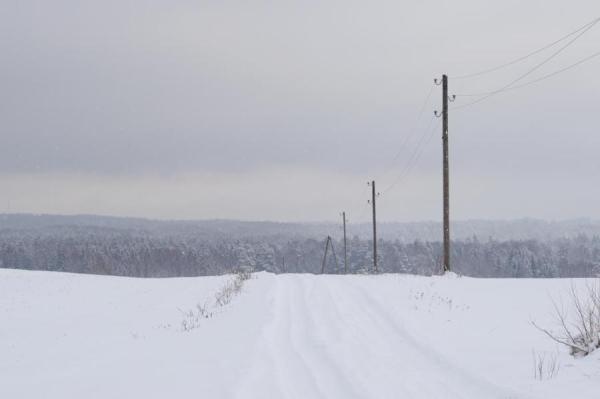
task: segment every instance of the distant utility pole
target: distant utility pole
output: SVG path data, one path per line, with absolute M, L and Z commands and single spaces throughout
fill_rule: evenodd
M 330 236 L 327 236 L 324 255 L 322 263 L 321 275 L 322 274 L 324 273 L 327 259 L 327 255 L 329 246 L 331 246 L 332 252 L 334 259 L 336 267 L 336 273 L 339 273 L 339 265 L 337 259 L 337 258 L 333 244 L 333 241 Z
M 330 236 L 327 236 L 325 248 L 324 255 L 323 259 L 322 264 L 321 274 L 323 274 L 325 269 L 325 266 L 327 258 L 327 254 L 330 242 Z
M 449 162 L 448 139 L 448 100 L 453 101 L 455 97 L 454 95 L 451 99 L 448 95 L 448 77 L 444 74 L 441 81 L 442 87 L 442 131 L 443 153 L 443 246 L 444 250 L 443 257 L 443 271 L 446 272 L 450 271 L 450 232 L 449 209 Z M 435 83 L 439 84 L 436 78 Z M 436 110 L 436 116 L 439 116 L 437 112 Z
M 372 206 L 373 238 L 373 256 L 374 272 L 376 273 L 378 272 L 377 255 L 377 244 L 376 221 L 376 197 L 379 193 L 376 193 L 375 181 L 374 180 L 369 183 L 372 189 L 372 197 L 371 201 Z
M 343 227 L 344 247 L 344 274 L 348 273 L 347 272 L 347 247 L 346 228 L 346 216 L 345 212 L 346 211 L 342 212 L 343 223 Z

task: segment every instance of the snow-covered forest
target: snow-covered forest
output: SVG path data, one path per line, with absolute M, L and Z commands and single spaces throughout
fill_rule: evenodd
M 325 223 L 309 224 L 221 221 L 189 222 L 168 222 L 88 216 L 56 216 L 4 215 L 0 232 L 0 267 L 10 268 L 145 277 L 217 275 L 244 267 L 273 272 L 299 272 L 320 273 L 327 234 L 333 237 L 335 255 L 330 251 L 326 263 L 325 273 L 343 272 L 343 242 L 339 226 Z M 509 222 L 462 222 L 453 224 L 454 240 L 452 248 L 453 269 L 460 274 L 483 277 L 587 277 L 600 275 L 600 223 L 584 220 L 552 223 L 534 220 L 522 220 Z M 383 224 L 379 248 L 379 272 L 397 272 L 430 275 L 441 271 L 441 243 L 436 236 L 440 229 L 437 223 Z M 352 273 L 368 273 L 372 267 L 372 246 L 368 223 L 349 227 L 347 246 L 348 256 L 348 271 Z

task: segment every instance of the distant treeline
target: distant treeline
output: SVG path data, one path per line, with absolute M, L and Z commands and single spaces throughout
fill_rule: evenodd
M 157 234 L 140 229 L 121 229 L 102 227 L 66 226 L 52 229 L 13 229 L 0 231 L 0 267 L 142 277 L 196 276 L 222 274 L 244 267 L 274 272 L 320 272 L 326 240 L 282 235 L 265 235 L 256 237 L 232 238 L 225 234 L 214 237 L 183 232 L 171 235 Z M 577 236 L 542 241 L 534 239 L 497 241 L 493 239 L 480 240 L 476 236 L 452 242 L 452 270 L 465 275 L 485 277 L 587 277 L 600 275 L 600 237 L 581 234 Z M 384 239 L 379 241 L 379 272 L 397 272 L 429 275 L 439 273 L 441 266 L 441 242 L 417 241 L 408 242 Z M 348 240 L 348 273 L 367 273 L 372 271 L 372 241 L 356 236 Z M 343 272 L 343 242 L 338 238 L 334 243 L 337 266 L 331 251 L 326 262 L 326 274 Z

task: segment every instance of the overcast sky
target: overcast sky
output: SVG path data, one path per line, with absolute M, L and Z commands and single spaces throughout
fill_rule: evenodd
M 450 93 L 484 92 L 502 87 L 551 55 L 559 46 L 504 69 L 480 77 L 459 80 L 452 77 L 492 67 L 513 60 L 551 42 L 600 16 L 598 0 L 490 1 L 208 1 L 63 1 L 0 0 L 0 212 L 83 213 L 184 219 L 227 218 L 293 221 L 335 220 L 343 209 L 353 221 L 368 220 L 366 181 L 375 178 L 380 192 L 378 214 L 381 221 L 441 220 L 441 129 L 431 115 L 441 102 L 441 89 L 436 85 L 423 109 L 433 79 L 446 72 L 450 77 Z M 599 56 L 571 70 L 523 89 L 501 93 L 473 106 L 449 112 L 452 219 L 535 217 L 557 219 L 586 216 L 600 219 L 600 78 Z M 523 82 L 543 76 L 600 50 L 600 22 L 555 58 L 526 77 Z M 416 162 L 403 179 L 389 189 L 412 158 Z M 422 155 L 411 158 L 422 136 Z M 468 103 L 473 98 L 459 97 L 453 105 Z

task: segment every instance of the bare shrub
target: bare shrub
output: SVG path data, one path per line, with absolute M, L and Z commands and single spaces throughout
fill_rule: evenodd
M 220 288 L 215 295 L 215 303 L 213 307 L 221 307 L 230 303 L 233 297 L 241 292 L 244 282 L 252 277 L 252 269 L 242 268 L 237 271 L 232 279 L 227 282 L 224 286 Z M 200 326 L 202 320 L 213 317 L 213 313 L 207 304 L 202 305 L 198 303 L 195 308 L 187 311 L 178 310 L 184 315 L 181 324 L 182 331 L 190 331 Z
M 208 306 L 206 304 L 202 305 L 198 304 L 196 305 L 196 309 L 192 309 L 186 312 L 179 310 L 184 315 L 184 319 L 182 320 L 181 325 L 183 331 L 189 331 L 199 327 L 201 320 L 210 318 L 214 314 L 208 310 Z
M 532 352 L 533 358 L 533 364 L 534 378 L 538 380 L 552 379 L 557 375 L 560 369 L 560 365 L 557 353 L 550 353 L 549 357 L 546 352 L 538 353 L 534 351 Z
M 250 269 L 243 268 L 238 270 L 234 276 L 234 278 L 224 285 L 215 295 L 215 306 L 224 306 L 230 303 L 233 297 L 240 293 L 242 288 L 245 281 L 251 278 L 252 273 Z
M 555 341 L 566 346 L 570 349 L 570 354 L 576 357 L 581 357 L 589 354 L 600 347 L 600 283 L 594 284 L 586 284 L 586 290 L 582 293 L 578 293 L 572 283 L 570 291 L 572 317 L 570 317 L 568 311 L 558 305 L 553 301 L 556 319 L 559 326 L 559 332 L 557 333 L 541 327 L 534 322 L 531 323 L 541 331 Z

